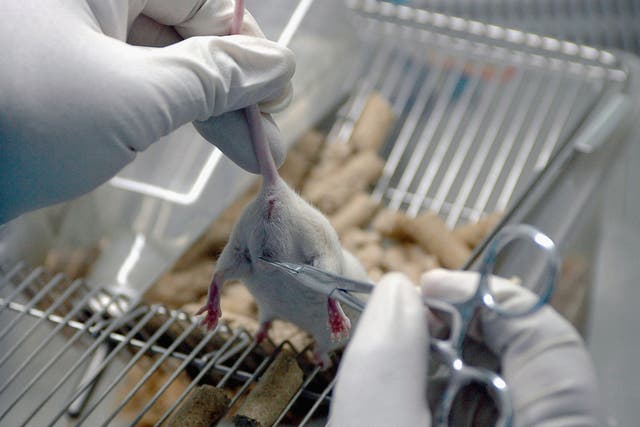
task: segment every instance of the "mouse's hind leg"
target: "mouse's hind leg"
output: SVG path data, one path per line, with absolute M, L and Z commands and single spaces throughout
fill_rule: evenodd
M 206 317 L 202 320 L 202 324 L 209 330 L 213 330 L 217 326 L 219 318 L 221 317 L 220 296 L 222 287 L 225 282 L 239 277 L 237 269 L 233 268 L 226 268 L 215 271 L 211 282 L 209 286 L 207 300 L 204 306 L 199 309 L 196 315 L 202 314 L 206 312 Z
M 351 323 L 349 318 L 345 314 L 338 301 L 328 297 L 327 308 L 328 306 L 328 325 L 330 332 L 330 338 L 332 342 L 339 342 L 349 337 L 349 332 L 351 328 Z
M 260 307 L 259 318 L 260 326 L 254 337 L 255 342 L 259 344 L 263 341 L 268 337 L 268 332 L 272 324 L 273 319 L 276 318 L 274 314 Z
M 197 316 L 206 312 L 206 315 L 201 324 L 209 330 L 213 330 L 217 325 L 218 321 L 221 316 L 220 299 L 220 295 L 222 284 L 224 283 L 223 275 L 216 271 L 209 286 L 207 300 L 204 306 L 201 307 L 196 313 Z
M 351 328 L 351 321 L 345 314 L 339 302 L 332 298 L 328 298 L 327 301 L 328 319 L 327 324 L 330 334 L 330 340 L 333 342 L 339 342 L 349 337 L 349 332 Z M 324 256 L 315 258 L 312 266 L 328 271 L 338 271 L 339 260 L 329 256 Z

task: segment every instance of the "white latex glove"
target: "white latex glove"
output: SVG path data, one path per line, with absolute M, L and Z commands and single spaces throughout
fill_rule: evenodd
M 417 288 L 401 273 L 392 273 L 384 276 L 375 288 L 360 319 L 355 333 L 345 351 L 339 369 L 331 405 L 330 422 L 331 427 L 354 426 L 372 427 L 377 426 L 430 426 L 430 413 L 428 408 L 426 383 L 429 354 L 427 350 L 429 336 L 426 319 L 426 312 Z
M 530 315 L 517 318 L 508 318 L 483 310 L 480 319 L 480 325 L 485 343 L 492 352 L 501 358 L 502 376 L 511 388 L 516 426 L 605 426 L 594 368 L 581 338 L 576 330 L 550 306 L 546 306 Z M 454 301 L 469 298 L 476 286 L 479 274 L 468 272 L 435 270 L 422 275 L 422 295 Z M 516 311 L 531 306 L 535 296 L 526 289 L 507 280 L 493 277 L 490 286 L 495 297 L 505 308 Z
M 483 311 L 480 317 L 480 324 L 486 344 L 493 352 L 501 357 L 502 375 L 511 388 L 514 405 L 515 426 L 604 426 L 594 370 L 581 338 L 572 326 L 550 307 L 544 307 L 530 316 L 519 318 L 507 318 Z M 407 355 L 423 352 L 426 347 L 422 338 L 408 343 L 406 338 L 416 333 L 399 329 L 403 321 L 390 318 L 391 314 L 404 317 L 403 311 L 413 311 L 420 299 L 407 291 L 404 295 L 412 300 L 409 304 L 393 299 L 384 300 L 372 298 L 376 305 L 367 307 L 341 365 L 332 406 L 332 426 L 370 425 L 430 425 L 429 417 L 425 415 L 426 399 L 421 408 L 412 400 L 416 389 L 426 389 L 426 359 L 422 368 L 418 361 L 409 360 Z M 425 296 L 454 301 L 468 298 L 475 288 L 478 278 L 477 273 L 435 270 L 422 275 L 422 291 Z M 497 299 L 510 308 L 529 306 L 533 295 L 525 289 L 501 278 L 493 278 L 491 285 Z M 387 389 L 387 381 L 379 376 L 375 370 L 360 370 L 362 365 L 373 367 L 392 366 L 386 369 L 406 370 L 406 385 L 394 384 L 391 390 Z M 471 420 L 464 414 L 455 417 L 457 426 L 472 425 L 483 425 L 486 415 L 481 407 Z M 392 419 L 393 415 L 408 417 L 409 424 L 378 423 L 385 411 L 391 412 L 385 420 Z M 396 406 L 379 410 L 381 403 L 370 396 L 388 399 L 387 392 L 404 398 L 389 401 Z M 397 326 L 389 329 L 382 321 L 366 314 L 370 309 L 378 314 L 387 312 L 386 322 Z M 395 350 L 400 359 L 384 358 L 379 354 L 390 354 Z M 406 288 L 406 280 L 394 278 L 397 287 Z M 365 413 L 369 424 L 360 424 L 358 417 Z M 390 292 L 382 288 L 373 293 L 381 294 Z M 370 344 L 373 336 L 378 344 Z M 386 352 L 377 348 L 386 346 Z M 368 321 L 376 327 L 369 328 Z
M 78 196 L 108 180 L 156 140 L 188 122 L 199 120 L 196 126 L 204 137 L 216 145 L 240 166 L 252 172 L 258 171 L 245 118 L 239 108 L 258 103 L 273 108 L 287 102 L 291 93 L 290 80 L 294 71 L 294 58 L 289 50 L 265 39 L 254 19 L 246 14 L 241 35 L 228 36 L 233 8 L 233 0 L 22 0 L 2 2 L 2 22 L 0 36 L 0 224 L 26 211 Z M 277 164 L 282 164 L 285 153 L 277 125 L 265 116 L 264 127 Z

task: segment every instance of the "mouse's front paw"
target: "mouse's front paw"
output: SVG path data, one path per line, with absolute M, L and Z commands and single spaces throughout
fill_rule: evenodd
M 330 332 L 330 338 L 332 342 L 339 342 L 349 337 L 349 333 L 351 326 L 350 319 L 346 316 L 338 302 L 330 298 L 328 300 L 328 325 Z
M 218 320 L 221 316 L 220 299 L 220 295 L 219 290 L 217 286 L 212 284 L 210 288 L 208 297 L 207 302 L 204 306 L 199 309 L 196 315 L 199 315 L 205 312 L 207 313 L 200 323 L 208 329 L 213 330 L 217 326 Z

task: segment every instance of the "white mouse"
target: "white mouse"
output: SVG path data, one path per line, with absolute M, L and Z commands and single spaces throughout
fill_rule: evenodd
M 277 317 L 294 323 L 312 334 L 316 341 L 314 361 L 324 367 L 329 367 L 330 361 L 327 352 L 333 348 L 332 343 L 336 344 L 348 337 L 351 323 L 338 302 L 299 284 L 288 277 L 259 261 L 260 257 L 283 262 L 306 264 L 358 280 L 369 281 L 366 272 L 355 257 L 342 248 L 337 234 L 326 217 L 292 190 L 278 174 L 272 156 L 256 122 L 259 112 L 255 109 L 247 112 L 254 147 L 263 178 L 262 187 L 256 198 L 244 210 L 218 260 L 209 291 L 207 302 L 197 313 L 208 312 L 203 322 L 209 328 L 215 327 L 221 314 L 220 307 L 220 287 L 228 280 L 239 279 L 244 282 L 257 301 L 261 326 L 256 339 L 261 340 L 265 337 L 271 321 Z

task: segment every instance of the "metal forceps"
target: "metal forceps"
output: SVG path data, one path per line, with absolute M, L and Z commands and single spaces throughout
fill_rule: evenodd
M 468 365 L 463 359 L 462 354 L 464 339 L 477 310 L 483 307 L 505 317 L 518 317 L 530 314 L 542 307 L 549 299 L 552 293 L 560 270 L 561 260 L 553 241 L 547 236 L 530 225 L 521 224 L 503 227 L 493 238 L 488 245 L 479 268 L 479 281 L 474 293 L 470 298 L 460 302 L 452 302 L 424 298 L 425 306 L 450 315 L 450 331 L 447 339 L 430 338 L 430 348 L 448 368 L 449 372 L 448 382 L 435 412 L 435 426 L 447 427 L 455 398 L 464 387 L 472 383 L 484 385 L 495 404 L 498 411 L 497 427 L 509 427 L 513 425 L 513 409 L 508 385 L 498 374 L 485 368 Z M 542 251 L 544 258 L 542 279 L 535 293 L 538 297 L 533 299 L 531 305 L 518 310 L 504 308 L 493 294 L 490 284 L 490 278 L 499 255 L 508 244 L 521 239 L 529 241 Z M 262 258 L 261 261 L 297 280 L 301 284 L 341 302 L 361 312 L 367 304 L 350 293 L 370 293 L 374 286 L 370 283 L 356 281 L 306 265 L 274 261 Z M 522 283 L 525 287 L 533 283 Z

